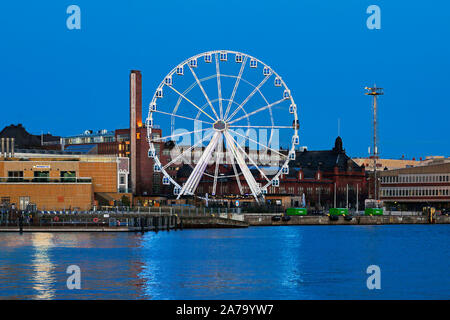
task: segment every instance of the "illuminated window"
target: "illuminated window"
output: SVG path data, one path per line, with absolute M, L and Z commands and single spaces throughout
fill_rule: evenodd
M 139 140 L 140 140 L 140 133 L 136 133 L 136 139 Z

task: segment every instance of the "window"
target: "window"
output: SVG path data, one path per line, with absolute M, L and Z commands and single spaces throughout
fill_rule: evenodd
M 10 202 L 10 197 L 1 197 L 0 202 L 1 200 L 1 204 L 9 204 Z
M 19 209 L 22 210 L 26 210 L 30 201 L 30 198 L 28 197 L 20 197 L 19 200 Z
M 74 171 L 62 171 L 60 172 L 61 182 L 75 182 L 76 180 L 76 172 Z
M 8 182 L 22 182 L 23 180 L 23 171 L 8 171 Z
M 34 177 L 33 182 L 49 182 L 49 171 L 34 171 Z

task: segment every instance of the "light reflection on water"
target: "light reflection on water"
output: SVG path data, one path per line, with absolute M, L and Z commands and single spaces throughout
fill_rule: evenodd
M 37 292 L 34 298 L 39 299 L 51 299 L 54 297 L 55 293 L 53 286 L 55 279 L 53 275 L 54 267 L 49 256 L 49 249 L 53 246 L 51 233 L 33 233 L 31 236 L 31 241 L 35 251 L 31 262 L 34 270 L 32 274 L 32 282 L 34 286 L 33 289 Z
M 449 261 L 449 226 L 443 225 L 427 226 L 411 226 L 267 227 L 243 229 L 231 229 L 189 230 L 153 233 L 23 233 L 0 233 L 0 299 L 368 299 L 391 298 L 410 299 L 421 298 L 448 299 L 450 284 L 448 273 Z M 372 264 L 380 265 L 382 272 L 382 291 L 369 291 L 366 287 L 366 267 Z M 66 268 L 73 263 L 81 268 L 81 290 L 68 290 L 66 286 Z

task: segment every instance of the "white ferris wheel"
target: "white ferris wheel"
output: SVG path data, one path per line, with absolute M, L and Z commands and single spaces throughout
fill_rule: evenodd
M 149 146 L 148 156 L 154 159 L 154 172 L 162 172 L 162 184 L 173 186 L 173 193 L 179 198 L 184 195 L 192 195 L 202 196 L 202 192 L 196 191 L 202 178 L 212 185 L 211 195 L 215 195 L 219 184 L 223 181 L 228 185 L 234 183 L 239 194 L 252 194 L 258 203 L 270 187 L 278 188 L 280 184 L 280 176 L 289 173 L 289 161 L 295 160 L 295 147 L 299 144 L 297 108 L 291 93 L 285 82 L 272 68 L 256 58 L 244 53 L 227 50 L 217 50 L 198 54 L 180 63 L 167 74 L 157 88 L 150 103 L 146 123 Z M 175 164 L 189 165 L 190 169 L 184 180 L 180 182 L 171 170 Z M 166 154 L 162 156 L 161 143 L 172 141 L 170 157 Z M 157 127 L 162 129 L 162 136 L 155 134 Z

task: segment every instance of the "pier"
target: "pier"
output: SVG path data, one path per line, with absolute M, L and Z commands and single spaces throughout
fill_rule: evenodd
M 145 210 L 125 211 L 120 212 L 114 211 L 85 211 L 81 212 L 61 211 L 47 211 L 31 213 L 15 210 L 5 211 L 0 214 L 0 232 L 140 232 L 200 228 L 244 228 L 250 226 L 244 220 L 244 216 L 230 213 L 201 210 L 175 210 L 172 208 L 151 208 Z
M 314 215 L 295 215 L 287 216 L 282 213 L 237 213 L 231 210 L 200 208 L 182 208 L 161 207 L 157 208 L 138 208 L 128 211 L 85 211 L 81 212 L 61 211 L 41 211 L 32 213 L 16 210 L 0 211 L 0 232 L 139 232 L 190 229 L 221 228 L 246 228 L 250 226 L 282 226 L 305 225 L 382 225 L 405 224 L 450 224 L 450 215 L 437 215 L 430 221 L 429 217 L 418 212 L 399 213 L 389 212 L 385 215 L 373 216 L 359 214 L 342 216 Z
M 400 224 L 430 224 L 428 217 L 423 215 L 393 215 L 371 216 L 360 215 L 352 216 L 336 216 L 333 218 L 325 215 L 317 216 L 290 216 L 290 220 L 284 221 L 281 219 L 273 219 L 274 214 L 258 213 L 252 214 L 245 214 L 245 221 L 252 226 L 268 226 L 299 225 L 377 225 Z M 450 216 L 446 215 L 440 215 L 435 218 L 434 224 L 450 224 Z

